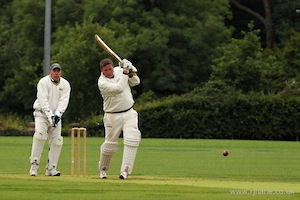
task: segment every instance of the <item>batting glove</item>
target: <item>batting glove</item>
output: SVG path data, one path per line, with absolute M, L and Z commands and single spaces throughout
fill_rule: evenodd
M 131 78 L 132 76 L 136 75 L 137 71 L 137 68 L 132 65 L 132 63 L 125 58 L 124 57 L 123 61 L 124 62 L 119 65 L 123 68 L 123 73 L 127 75 Z
M 133 66 L 132 63 L 125 58 L 124 57 L 123 62 L 121 66 L 123 68 L 129 71 L 131 70 Z
M 132 72 L 137 73 L 137 68 L 132 65 L 132 70 L 131 68 Z

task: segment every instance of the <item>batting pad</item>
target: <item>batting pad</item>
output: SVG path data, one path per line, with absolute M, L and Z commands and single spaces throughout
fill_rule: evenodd
M 131 175 L 133 167 L 135 159 L 137 152 L 138 147 L 141 139 L 141 134 L 139 130 L 137 129 L 132 129 L 125 133 L 124 134 L 124 147 L 122 163 L 121 168 L 121 172 L 126 172 Z
M 110 165 L 111 159 L 114 153 L 117 151 L 118 147 L 118 143 L 116 142 L 108 142 L 106 141 L 101 145 L 100 159 L 98 167 L 99 170 L 103 170 L 107 171 L 108 170 Z

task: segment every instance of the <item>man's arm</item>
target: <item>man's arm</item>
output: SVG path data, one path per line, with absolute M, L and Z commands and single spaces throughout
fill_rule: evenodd
M 140 78 L 136 75 L 132 76 L 131 79 L 130 77 L 128 81 L 130 86 L 132 87 L 140 84 Z
M 120 66 L 123 70 L 123 74 L 124 74 L 128 75 L 129 79 L 128 80 L 130 86 L 132 87 L 137 85 L 140 84 L 140 79 L 137 75 L 137 68 L 129 61 L 125 58 L 124 58 L 122 63 L 119 63 Z
M 119 79 L 116 83 L 110 82 L 105 78 L 100 77 L 98 83 L 99 90 L 100 90 L 102 95 L 109 96 L 113 96 L 115 95 L 123 92 L 126 86 L 127 84 L 128 86 L 128 77 L 129 76 L 121 74 L 123 75 L 118 76 Z
M 46 79 L 42 79 L 38 82 L 37 89 L 37 98 L 41 107 L 43 112 L 49 111 L 50 107 L 49 101 L 47 97 L 49 96 L 49 91 L 47 85 Z
M 61 118 L 63 114 L 67 108 L 67 107 L 69 103 L 71 88 L 69 82 L 65 80 L 64 79 L 62 83 L 63 85 L 63 90 L 60 97 L 58 101 L 57 107 L 54 114 L 55 114 L 53 124 L 54 128 L 55 127 L 61 123 Z
M 46 79 L 42 79 L 38 82 L 37 89 L 37 98 L 41 107 L 43 112 L 44 112 L 47 117 L 48 120 L 51 125 L 53 125 L 54 114 L 53 113 L 51 109 L 50 111 L 50 107 L 48 98 L 47 98 L 49 94 L 49 89 L 48 91 L 47 83 Z
M 58 114 L 59 111 L 61 113 L 60 118 L 61 116 L 66 110 L 68 106 L 69 102 L 71 89 L 70 85 L 68 81 L 64 81 L 64 85 L 63 90 L 59 99 L 55 113 Z

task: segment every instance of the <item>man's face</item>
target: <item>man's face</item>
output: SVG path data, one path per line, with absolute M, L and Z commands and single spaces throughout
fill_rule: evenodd
M 56 68 L 52 70 L 50 70 L 50 76 L 54 81 L 59 82 L 60 78 L 62 73 L 60 69 Z
M 114 74 L 114 69 L 113 65 L 109 64 L 107 65 L 103 67 L 102 67 L 101 71 L 105 77 L 109 78 L 113 78 Z

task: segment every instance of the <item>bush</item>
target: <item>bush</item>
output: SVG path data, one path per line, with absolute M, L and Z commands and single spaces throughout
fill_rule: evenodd
M 31 120 L 32 122 L 32 117 L 26 116 L 19 116 L 18 114 L 14 113 L 10 113 L 6 114 L 1 114 L 0 117 L 1 126 L 0 129 L 0 135 L 11 136 L 25 135 L 29 135 L 28 130 L 28 125 Z
M 157 105 L 154 103 L 153 107 L 145 110 L 140 110 L 140 127 L 143 137 L 160 138 L 207 138 L 230 139 L 284 140 L 298 140 L 300 129 L 299 125 L 300 116 L 299 112 L 300 102 L 300 98 L 284 98 L 279 95 L 271 94 L 267 95 L 256 93 L 245 95 L 238 92 L 234 93 L 231 92 L 231 96 L 226 96 L 226 94 L 216 92 L 210 96 L 202 96 L 198 94 L 191 96 L 189 95 L 166 100 L 165 103 L 161 102 Z
M 81 127 L 85 127 L 87 130 L 87 135 L 90 136 L 104 136 L 103 119 L 103 115 L 99 114 L 101 115 L 94 115 L 89 117 L 84 120 L 81 121 L 80 124 Z
M 155 99 L 150 102 L 144 103 L 141 99 L 136 107 L 139 114 L 139 125 L 143 138 L 186 138 L 241 139 L 270 140 L 299 140 L 300 126 L 299 127 L 300 115 L 300 97 L 283 94 L 265 94 L 253 92 L 246 95 L 234 90 L 225 84 L 218 82 L 209 82 L 205 87 L 197 88 L 188 94 L 180 96 L 172 96 L 162 99 Z M 27 126 L 29 118 L 23 119 L 14 114 L 10 116 L 0 117 L 2 122 L 4 118 L 5 127 L 3 135 L 28 135 Z M 103 119 L 103 114 L 91 116 L 75 124 L 87 128 L 88 136 L 104 136 Z M 63 135 L 68 135 L 72 124 L 64 124 L 63 129 Z

